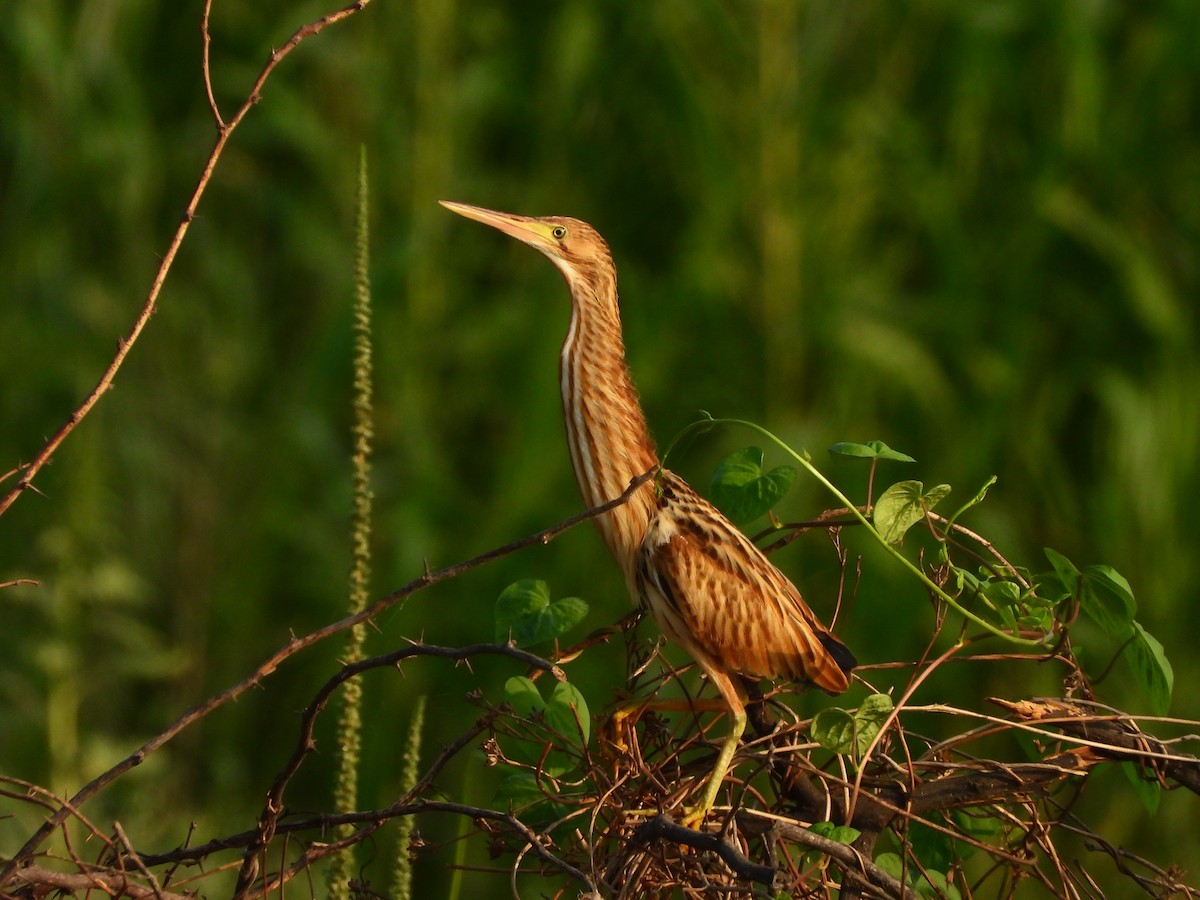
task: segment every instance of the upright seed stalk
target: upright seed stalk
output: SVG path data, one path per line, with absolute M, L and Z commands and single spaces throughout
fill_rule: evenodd
M 354 301 L 353 425 L 352 484 L 353 488 L 352 557 L 349 584 L 349 612 L 353 615 L 364 609 L 369 599 L 371 519 L 372 515 L 371 458 L 373 437 L 371 300 L 369 274 L 368 180 L 366 151 L 364 146 L 360 152 L 357 195 L 355 292 Z M 361 757 L 361 712 L 362 690 L 359 679 L 350 679 L 344 684 L 341 712 L 337 728 L 338 771 L 334 794 L 334 805 L 336 813 L 350 813 L 357 807 L 358 770 Z M 353 850 L 348 848 L 335 856 L 329 874 L 329 896 L 335 900 L 348 900 L 350 879 L 354 866 Z M 365 626 L 360 622 L 349 631 L 344 657 L 345 664 L 352 664 L 364 658 Z M 335 829 L 338 839 L 353 833 L 353 826 L 346 824 Z

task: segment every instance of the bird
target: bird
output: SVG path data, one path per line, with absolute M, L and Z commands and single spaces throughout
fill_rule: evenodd
M 684 648 L 718 691 L 731 716 L 730 728 L 698 804 L 685 811 L 684 824 L 701 823 L 713 806 L 746 726 L 747 680 L 782 679 L 810 684 L 831 695 L 845 692 L 856 661 L 851 651 L 818 620 L 794 585 L 749 538 L 682 478 L 661 465 L 626 361 L 614 260 L 606 242 L 592 226 L 575 218 L 523 216 L 445 200 L 440 205 L 462 216 L 490 226 L 538 250 L 556 266 L 566 282 L 571 299 L 571 317 L 560 355 L 560 389 L 570 457 L 584 504 L 593 509 L 620 497 L 643 474 L 654 471 L 624 502 L 600 514 L 596 520 L 601 536 L 620 568 L 633 601 L 647 609 L 667 639 Z

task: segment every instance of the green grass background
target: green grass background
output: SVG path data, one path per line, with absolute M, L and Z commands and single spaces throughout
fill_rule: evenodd
M 590 220 L 609 240 L 619 265 L 630 363 L 660 445 L 703 410 L 762 422 L 853 487 L 858 470 L 827 461 L 827 445 L 879 437 L 920 462 L 885 474 L 953 484 L 960 502 L 994 473 L 1001 480 L 968 524 L 1035 569 L 1047 544 L 1081 564 L 1109 563 L 1131 580 L 1144 622 L 1176 666 L 1176 715 L 1199 718 L 1195 544 L 1199 467 L 1200 7 L 1190 0 L 1142 4 L 1024 0 L 865 2 L 468 3 L 463 0 L 375 0 L 365 12 L 305 44 L 279 68 L 223 158 L 147 331 L 104 400 L 0 525 L 0 578 L 35 577 L 41 586 L 0 591 L 0 742 L 3 772 L 69 792 L 196 702 L 235 681 L 285 640 L 342 614 L 348 565 L 350 369 L 354 191 L 359 145 L 370 154 L 377 380 L 376 596 L 432 566 L 453 563 L 579 511 L 559 416 L 556 362 L 570 307 L 560 278 L 536 253 L 439 209 L 436 198 Z M 0 472 L 30 458 L 92 386 L 134 317 L 215 135 L 200 75 L 200 3 L 39 0 L 6 8 L 0 46 Z M 248 826 L 295 733 L 298 709 L 334 668 L 338 646 L 290 663 L 261 689 L 182 736 L 89 809 L 95 821 L 118 815 L 140 847 L 166 849 L 199 820 L 198 839 Z M 629 603 L 597 536 L 584 530 L 414 598 L 379 621 L 373 649 L 395 648 L 402 634 L 448 644 L 491 639 L 491 602 L 509 580 L 534 575 L 593 604 L 588 628 L 618 619 Z M 500 662 L 465 671 L 427 660 L 367 679 L 365 805 L 385 802 L 396 786 L 408 708 L 419 692 L 430 697 L 429 754 L 474 717 L 464 692 L 517 672 Z M 218 3 L 212 21 L 213 86 L 228 116 L 273 47 L 328 8 L 319 2 Z M 876 560 L 838 629 L 865 663 L 916 655 L 933 623 L 927 601 Z M 1091 813 L 1111 837 L 1196 869 L 1195 798 L 1171 795 L 1151 819 L 1118 777 L 1098 786 Z M 989 667 L 929 688 L 920 701 L 1058 691 L 1050 673 Z M 836 575 L 831 555 L 816 541 L 779 558 L 825 615 Z M 716 460 L 752 438 L 726 433 L 692 443 L 674 465 L 703 487 Z M 623 671 L 619 647 L 571 670 L 596 708 L 608 700 Z M 314 759 L 291 798 L 300 809 L 327 806 L 329 760 Z M 441 787 L 485 803 L 490 775 L 462 766 Z M 1118 665 L 1102 687 L 1107 698 L 1137 713 L 1146 707 Z M 829 500 L 805 483 L 784 504 L 788 518 L 808 517 Z M 1 854 L 31 825 L 28 807 L 6 807 Z M 441 885 L 449 849 L 417 868 L 426 885 Z M 449 837 L 451 823 L 427 823 L 430 840 Z

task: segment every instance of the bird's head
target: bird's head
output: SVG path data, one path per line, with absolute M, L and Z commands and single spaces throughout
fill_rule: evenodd
M 438 201 L 446 208 L 465 217 L 487 224 L 539 250 L 557 266 L 572 287 L 582 283 L 594 283 L 600 278 L 611 275 L 613 268 L 611 254 L 606 243 L 596 230 L 586 223 L 576 219 L 556 216 L 540 217 L 521 216 L 450 201 Z

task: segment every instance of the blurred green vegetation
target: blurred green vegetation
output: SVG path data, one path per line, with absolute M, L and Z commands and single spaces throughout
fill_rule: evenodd
M 571 214 L 592 222 L 611 242 L 621 275 L 629 359 L 660 444 L 703 410 L 760 421 L 851 485 L 860 469 L 824 456 L 834 441 L 879 438 L 919 459 L 900 476 L 953 484 L 959 502 L 995 473 L 1001 480 L 968 522 L 1016 560 L 1043 569 L 1042 545 L 1123 572 L 1177 670 L 1175 715 L 1200 718 L 1196 569 L 1188 536 L 1200 530 L 1200 334 L 1200 6 L 1194 3 L 862 2 L 468 3 L 376 0 L 362 14 L 306 43 L 279 68 L 223 158 L 151 323 L 111 391 L 25 495 L 0 522 L 0 579 L 35 577 L 41 585 L 0 591 L 0 736 L 4 772 L 69 792 L 196 702 L 237 680 L 287 637 L 341 616 L 348 568 L 354 192 L 359 145 L 370 153 L 378 411 L 376 597 L 419 574 L 546 526 L 580 509 L 559 420 L 556 360 L 569 309 L 562 281 L 536 254 L 438 209 L 442 197 L 530 214 Z M 199 2 L 183 8 L 140 0 L 43 0 L 10 6 L 0 33 L 0 472 L 30 458 L 92 386 L 134 317 L 215 135 L 200 74 Z M 332 670 L 340 643 L 290 663 L 261 690 L 203 722 L 97 801 L 92 819 L 118 814 L 136 844 L 161 850 L 183 840 L 194 819 L 201 839 L 248 825 L 296 730 L 297 711 Z M 629 605 L 618 575 L 593 532 L 584 530 L 416 597 L 378 623 L 376 651 L 411 635 L 446 644 L 491 639 L 493 599 L 510 580 L 535 576 L 592 604 L 586 628 L 616 620 Z M 473 715 L 464 692 L 518 673 L 499 661 L 468 672 L 426 661 L 366 679 L 363 805 L 392 796 L 414 696 L 430 696 L 427 748 L 447 743 Z M 241 100 L 271 48 L 328 6 L 274 1 L 214 5 L 212 63 L 216 96 L 228 114 Z M 838 627 L 863 663 L 915 656 L 933 619 L 922 595 L 871 556 L 862 587 Z M 1157 818 L 1144 817 L 1117 778 L 1097 813 L 1114 841 L 1154 848 L 1154 859 L 1198 868 L 1194 798 L 1168 796 Z M 838 576 L 830 551 L 815 540 L 778 558 L 824 615 Z M 723 433 L 692 442 L 672 465 L 703 487 L 716 460 L 752 438 Z M 621 648 L 606 648 L 571 675 L 598 710 L 621 680 Z M 954 685 L 931 683 L 926 701 L 999 691 L 1007 672 L 958 668 Z M 329 758 L 317 760 L 291 801 L 301 808 L 328 806 Z M 806 518 L 829 500 L 801 477 L 785 511 Z M 417 878 L 441 885 L 449 849 L 417 867 Z M 26 807 L 0 825 L 3 846 L 32 825 Z M 477 802 L 488 799 L 487 774 L 461 771 Z M 1146 710 L 1120 683 L 1104 685 L 1113 701 Z M 456 823 L 421 823 L 428 840 L 448 839 Z M 1020 692 L 1058 692 L 1050 676 Z

